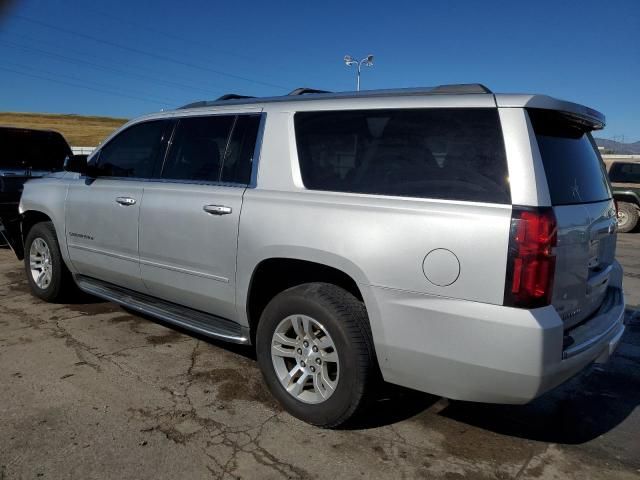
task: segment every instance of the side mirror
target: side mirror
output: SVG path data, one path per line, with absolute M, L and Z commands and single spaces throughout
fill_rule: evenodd
M 66 157 L 64 163 L 63 167 L 65 171 L 78 173 L 83 174 L 87 173 L 87 155 L 72 155 Z

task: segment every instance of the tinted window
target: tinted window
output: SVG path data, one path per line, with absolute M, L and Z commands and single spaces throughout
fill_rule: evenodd
M 130 127 L 119 134 L 101 148 L 97 163 L 100 168 L 100 176 L 148 178 L 152 176 L 155 164 L 159 159 L 163 150 L 163 136 L 167 121 L 150 121 Z
M 585 127 L 566 116 L 558 112 L 547 110 L 532 110 L 528 112 L 536 137 L 546 174 L 552 205 L 563 205 L 585 203 L 605 200 L 611 197 L 608 181 L 605 168 L 592 137 Z
M 71 154 L 71 150 L 62 135 L 56 132 L 43 131 L 14 128 L 0 128 L 0 168 L 20 169 L 27 168 L 35 170 L 44 170 L 48 171 L 61 170 L 66 157 Z
M 640 163 L 624 163 L 616 162 L 611 167 L 609 174 L 610 179 L 612 182 L 627 183 L 640 183 Z
M 189 180 L 195 180 L 207 182 L 215 182 L 219 180 L 230 132 L 236 116 L 206 116 L 180 119 L 175 131 L 170 148 L 161 176 L 168 179 Z
M 510 203 L 507 167 L 497 109 L 413 109 L 409 110 L 380 110 L 317 112 L 300 112 L 295 115 L 296 136 L 301 172 L 304 184 L 309 189 L 430 198 L 503 203 Z
M 248 184 L 250 181 L 253 158 L 260 120 L 260 116 L 256 115 L 240 115 L 237 120 L 223 165 L 221 181 L 226 182 L 244 184 Z

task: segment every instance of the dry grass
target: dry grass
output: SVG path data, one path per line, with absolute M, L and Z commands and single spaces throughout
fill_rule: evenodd
M 96 146 L 102 141 L 114 130 L 126 122 L 126 119 L 104 117 L 58 114 L 40 114 L 26 113 L 0 112 L 0 125 L 53 130 L 62 133 L 70 145 L 77 146 Z

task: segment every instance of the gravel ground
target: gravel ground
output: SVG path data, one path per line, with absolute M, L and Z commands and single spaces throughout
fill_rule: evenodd
M 311 427 L 283 413 L 264 387 L 251 350 L 207 341 L 130 313 L 110 303 L 81 298 L 71 305 L 48 305 L 29 295 L 21 264 L 6 249 L 0 252 L 0 480 L 18 478 L 138 479 L 189 478 L 473 478 L 640 479 L 640 321 L 633 314 L 640 301 L 640 234 L 620 235 L 618 255 L 625 268 L 625 284 L 630 325 L 615 356 L 605 366 L 597 366 L 527 406 L 502 406 L 454 402 L 393 387 L 384 392 L 359 423 L 346 430 L 330 431 Z

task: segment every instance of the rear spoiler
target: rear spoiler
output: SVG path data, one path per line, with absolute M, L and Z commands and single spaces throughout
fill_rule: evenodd
M 4 214 L 0 216 L 0 234 L 13 251 L 17 258 L 21 261 L 24 257 L 24 249 L 21 224 L 22 224 L 22 215 L 14 215 Z
M 558 99 L 544 95 L 504 94 L 496 94 L 495 97 L 497 107 L 516 108 L 539 109 L 559 111 L 566 115 L 576 122 L 581 124 L 590 130 L 601 130 L 606 124 L 606 119 L 605 115 L 598 111 L 583 105 Z

